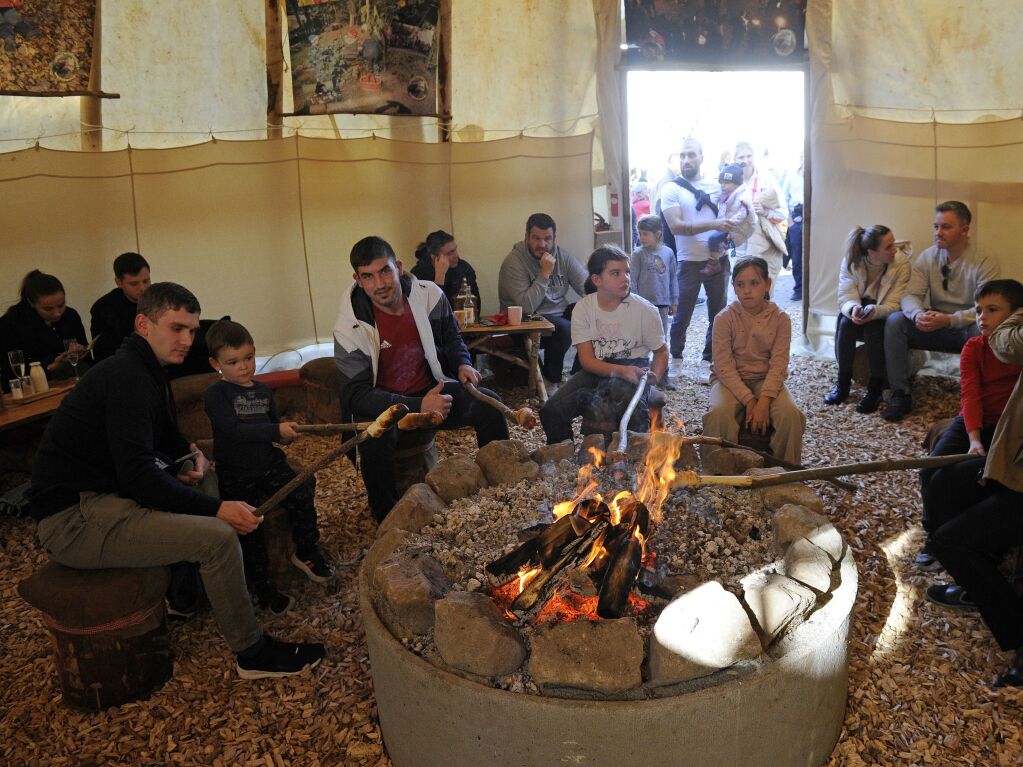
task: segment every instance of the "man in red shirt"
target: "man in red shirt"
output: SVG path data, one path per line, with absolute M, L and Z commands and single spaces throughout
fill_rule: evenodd
M 342 300 L 334 333 L 342 415 L 345 420 L 372 420 L 392 405 L 402 403 L 414 412 L 433 411 L 444 416 L 443 430 L 473 425 L 479 446 L 510 436 L 502 413 L 470 396 L 460 383 L 478 384 L 481 375 L 471 366 L 469 354 L 457 329 L 451 307 L 441 288 L 432 282 L 418 280 L 406 275 L 391 246 L 380 237 L 367 237 L 356 243 L 351 252 L 354 282 Z M 360 466 L 372 512 L 379 523 L 399 499 L 394 472 L 394 455 L 403 440 L 415 438 L 412 433 L 392 430 L 378 439 L 368 440 L 360 447 Z

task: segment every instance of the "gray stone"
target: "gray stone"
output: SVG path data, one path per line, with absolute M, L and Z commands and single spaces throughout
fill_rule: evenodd
M 446 507 L 444 502 L 426 483 L 416 483 L 409 487 L 401 498 L 388 514 L 378 528 L 377 533 L 378 538 L 390 530 L 395 529 L 400 529 L 412 532 L 418 532 L 424 527 L 432 522 L 435 515 L 444 511 Z
M 603 434 L 591 434 L 583 436 L 579 452 L 579 463 L 594 463 L 595 459 L 591 450 L 593 448 L 601 452 L 601 461 L 604 461 L 603 455 L 605 448 L 605 442 Z
M 709 454 L 703 465 L 703 470 L 705 474 L 729 476 L 741 475 L 750 469 L 764 467 L 764 457 L 750 450 L 731 448 L 722 448 Z
M 394 528 L 379 536 L 365 555 L 362 565 L 370 579 L 379 564 L 390 557 L 394 552 L 405 545 L 409 538 L 408 532 L 401 529 Z
M 608 693 L 617 693 L 637 687 L 642 683 L 641 668 L 644 656 L 643 644 L 634 617 L 600 621 L 579 620 L 537 630 L 531 641 L 531 653 L 527 668 L 529 673 L 540 688 L 569 687 Z
M 571 460 L 575 455 L 575 446 L 573 441 L 569 439 L 552 445 L 544 445 L 534 450 L 531 454 L 531 458 L 538 464 L 557 463 L 563 460 Z
M 761 643 L 737 597 L 724 589 L 718 582 L 712 581 L 703 584 L 679 597 L 665 607 L 655 624 L 650 643 L 650 682 L 655 685 L 671 684 L 708 675 L 741 662 L 753 660 L 762 654 Z
M 821 593 L 827 593 L 831 586 L 831 575 L 834 563 L 825 551 L 815 545 L 805 538 L 801 538 L 790 545 L 786 551 L 784 561 L 785 575 Z
M 486 485 L 486 480 L 482 470 L 476 462 L 470 458 L 462 456 L 455 456 L 441 461 L 426 475 L 426 483 L 447 503 L 473 494 Z
M 783 553 L 791 543 L 801 538 L 806 537 L 814 530 L 822 526 L 830 524 L 828 518 L 801 505 L 791 504 L 785 504 L 773 512 L 771 523 L 775 545 L 779 553 Z
M 476 460 L 491 485 L 514 484 L 524 479 L 531 480 L 536 478 L 539 473 L 539 466 L 532 460 L 526 447 L 521 441 L 513 439 L 495 440 L 478 449 Z
M 434 602 L 449 592 L 451 585 L 440 564 L 430 556 L 421 554 L 414 557 L 398 552 L 381 562 L 373 572 L 373 586 L 379 596 L 378 607 L 381 616 L 395 634 L 404 639 L 410 639 L 413 635 L 425 633 L 433 628 L 435 616 Z
M 518 633 L 505 619 L 500 609 L 489 597 L 478 593 L 452 592 L 435 603 L 435 638 L 437 649 L 446 664 L 466 672 L 482 676 L 501 676 L 511 673 L 521 665 L 526 656 L 526 646 Z
M 803 506 L 813 511 L 824 513 L 824 504 L 815 491 L 803 483 L 796 482 L 759 488 L 758 492 L 766 508 L 770 510 L 776 510 L 787 504 L 793 504 Z
M 817 597 L 812 590 L 786 576 L 775 573 L 761 574 L 744 579 L 743 584 L 745 590 L 743 598 L 756 620 L 765 646 L 770 645 L 773 641 L 802 623 L 816 605 Z

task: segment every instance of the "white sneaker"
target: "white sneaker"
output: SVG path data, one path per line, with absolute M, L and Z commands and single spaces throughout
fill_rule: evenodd
M 711 363 L 705 360 L 701 360 L 695 377 L 698 382 L 705 385 L 710 385 L 711 367 Z

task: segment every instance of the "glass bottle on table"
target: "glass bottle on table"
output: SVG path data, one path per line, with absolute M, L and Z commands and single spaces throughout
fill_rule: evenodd
M 457 310 L 461 311 L 464 318 L 464 325 L 475 325 L 477 320 L 476 315 L 477 309 L 475 296 L 474 296 L 468 283 L 467 279 L 463 279 L 461 287 L 455 301 Z
M 32 362 L 30 365 L 30 376 L 33 386 L 34 393 L 39 394 L 47 392 L 49 388 L 46 374 L 40 362 Z

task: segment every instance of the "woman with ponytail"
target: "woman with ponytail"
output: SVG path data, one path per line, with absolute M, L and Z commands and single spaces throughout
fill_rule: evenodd
M 9 364 L 8 351 L 22 350 L 26 365 L 39 361 L 50 379 L 69 378 L 72 374 L 72 367 L 66 363 L 65 339 L 73 338 L 83 346 L 88 343 L 84 327 L 79 314 L 66 304 L 64 287 L 58 278 L 35 269 L 23 278 L 18 302 L 11 306 L 0 319 L 0 363 L 2 367 L 4 388 L 15 375 Z M 85 363 L 80 363 L 79 367 L 84 369 Z
M 411 271 L 414 276 L 421 280 L 435 282 L 443 291 L 452 305 L 461 288 L 463 280 L 467 282 L 477 302 L 477 316 L 482 316 L 480 312 L 481 302 L 476 273 L 471 265 L 460 257 L 457 244 L 453 235 L 441 230 L 430 233 L 418 247 L 415 254 L 416 262 Z
M 838 366 L 838 381 L 830 392 L 824 396 L 824 404 L 839 405 L 850 396 L 854 354 L 857 341 L 865 341 L 869 367 L 869 380 L 867 393 L 856 406 L 857 413 L 871 413 L 877 410 L 881 402 L 885 376 L 884 335 L 885 319 L 898 308 L 909 281 L 911 269 L 908 257 L 896 248 L 894 235 L 887 226 L 875 225 L 865 229 L 856 226 L 848 235 L 845 254 L 840 271 L 838 296 L 840 309 L 835 338 L 835 349 Z

